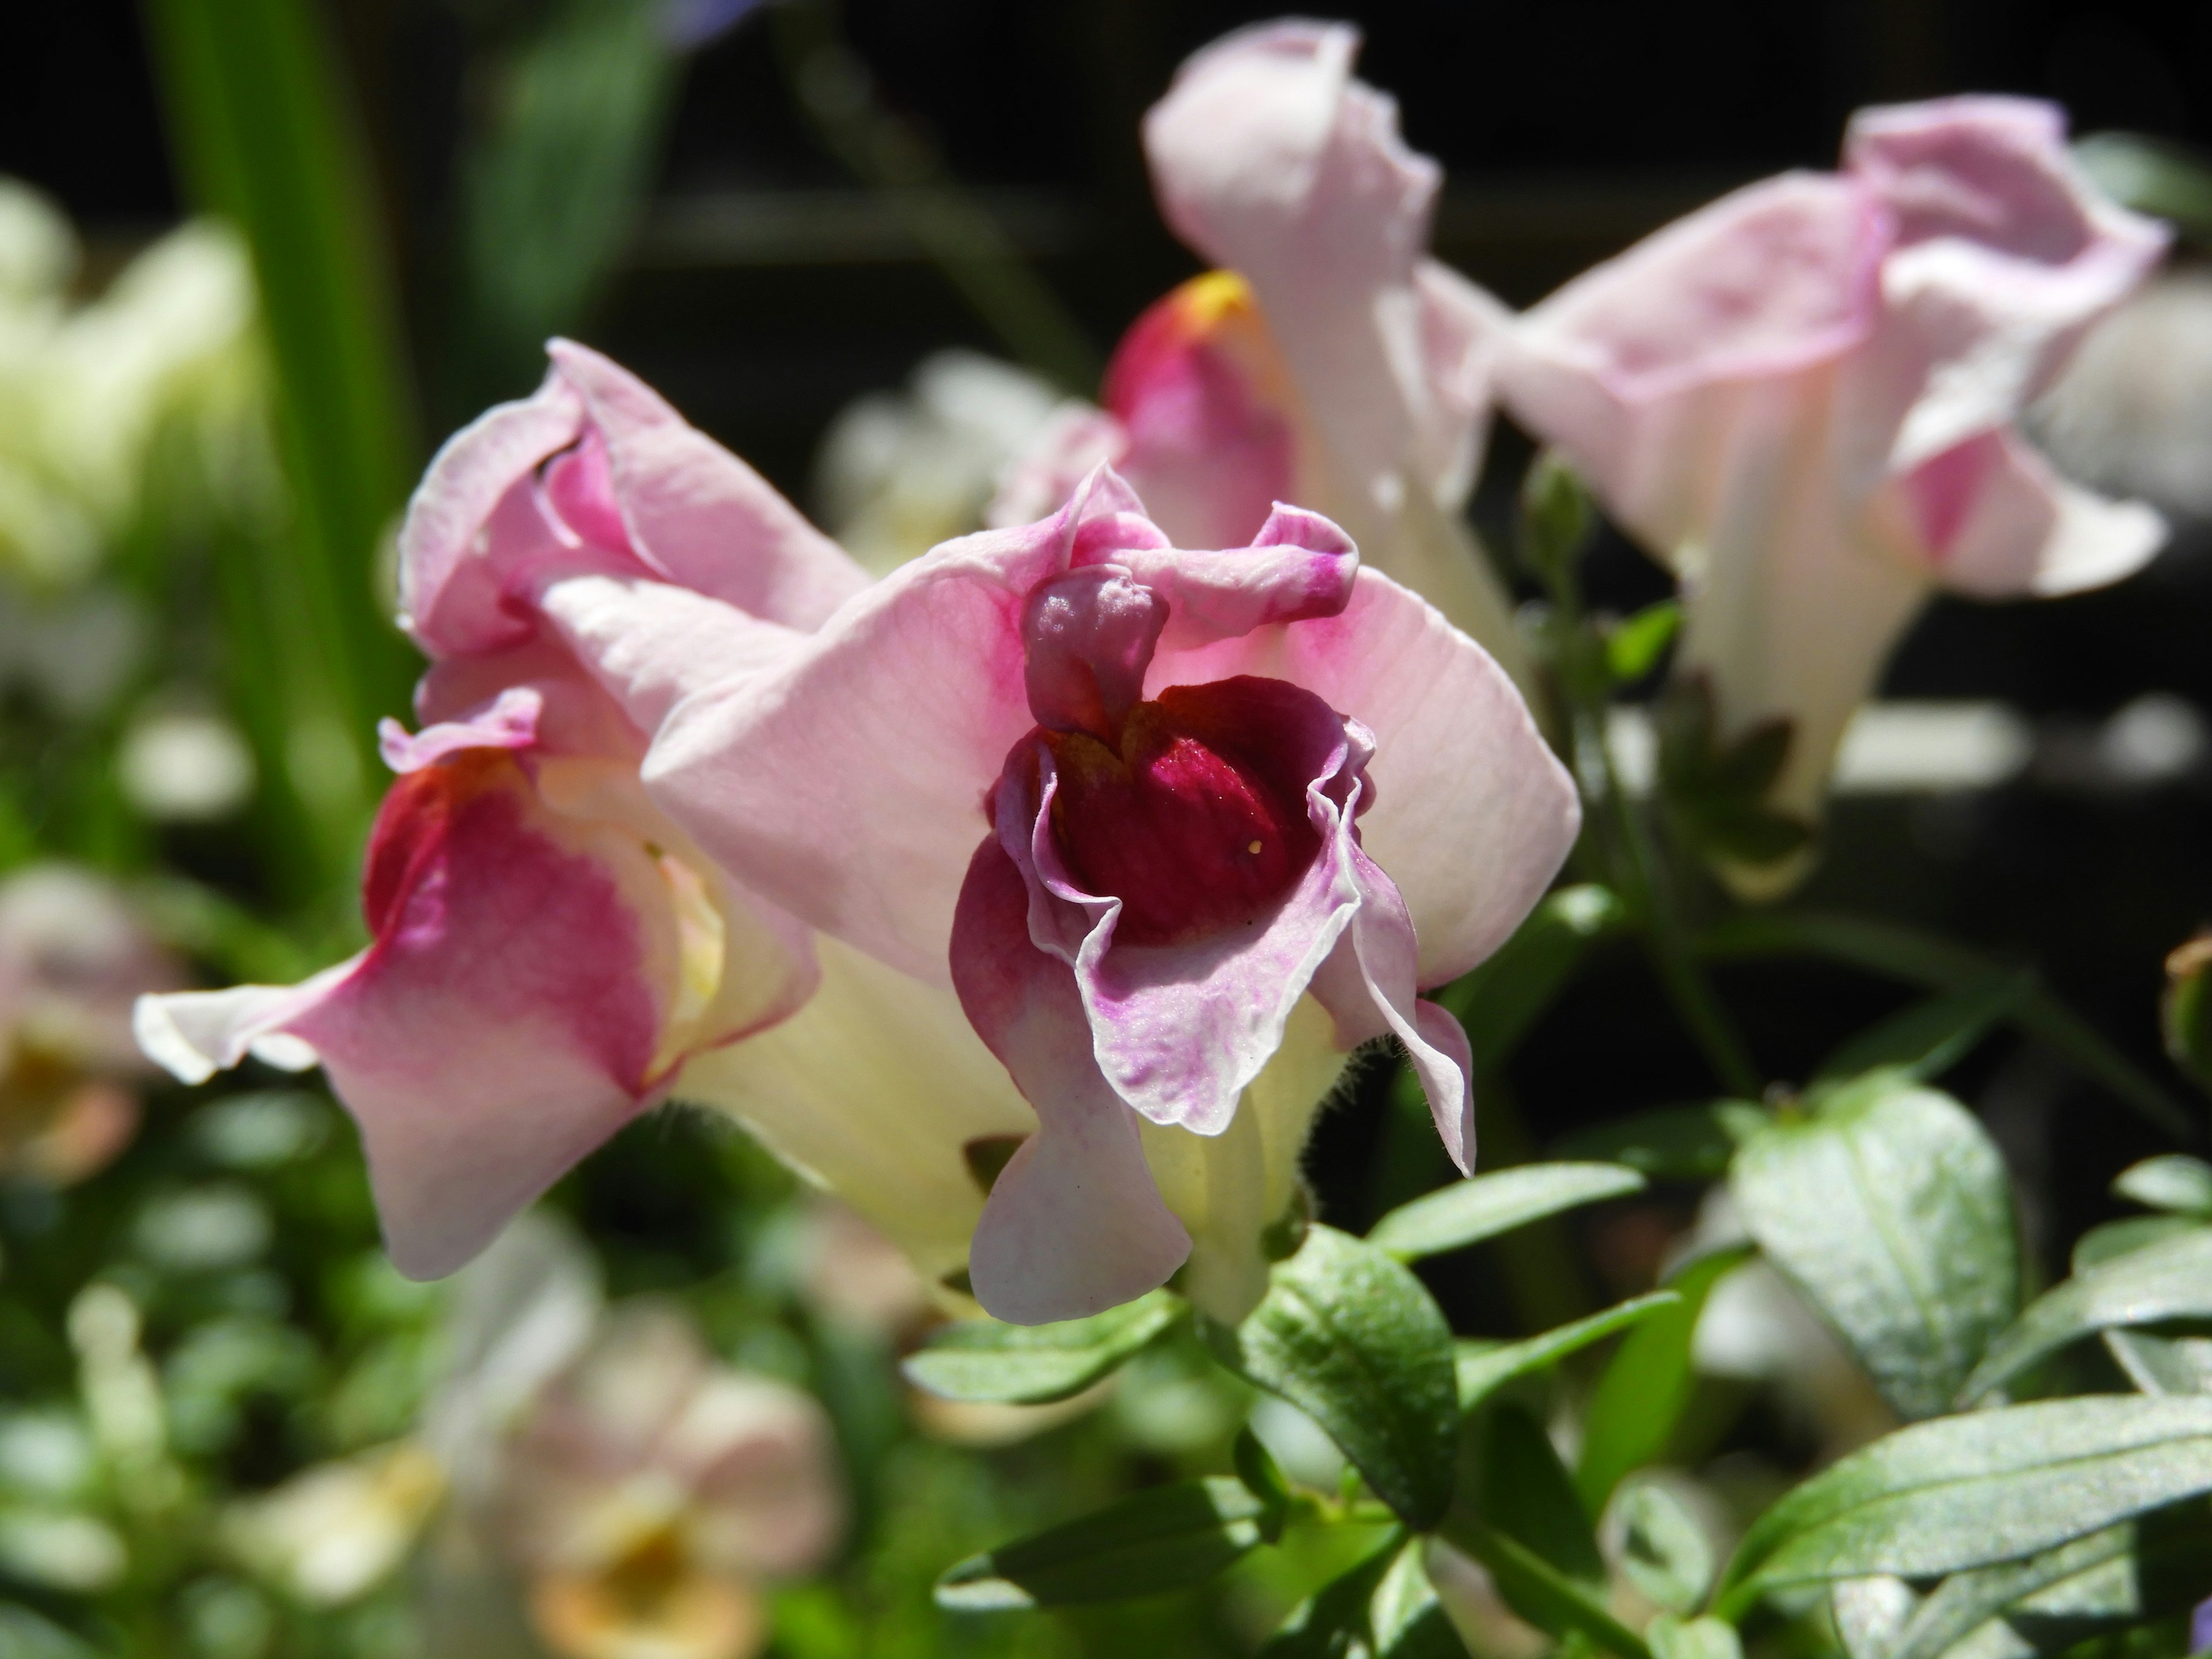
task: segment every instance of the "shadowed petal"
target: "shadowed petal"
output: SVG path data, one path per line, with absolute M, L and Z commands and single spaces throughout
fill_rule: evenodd
M 1032 1325 L 1085 1316 L 1124 1303 L 1164 1282 L 1190 1254 L 1190 1236 L 1167 1208 L 1146 1166 L 1135 1122 L 1091 1059 L 1091 1031 L 1073 981 L 1060 961 L 1030 944 L 1025 883 L 994 839 L 977 848 L 963 887 L 952 949 L 957 988 L 969 1020 L 1036 1109 L 1037 1128 L 1000 1173 L 975 1234 L 969 1267 L 976 1297 L 994 1317 Z

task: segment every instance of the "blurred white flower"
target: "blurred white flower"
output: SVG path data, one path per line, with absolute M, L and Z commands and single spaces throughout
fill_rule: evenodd
M 405 1558 L 445 1490 L 438 1461 L 415 1442 L 402 1442 L 308 1468 L 266 1494 L 235 1505 L 224 1518 L 225 1539 L 244 1561 L 301 1601 L 319 1607 L 353 1601 L 383 1581 Z
M 157 822 L 199 823 L 218 821 L 239 811 L 250 797 L 257 777 L 252 753 L 234 724 L 217 714 L 190 709 L 167 709 L 143 714 L 125 731 L 116 754 L 117 781 L 127 801 L 142 816 Z
M 0 582 L 0 685 L 20 684 L 59 716 L 80 720 L 96 714 L 119 691 L 144 656 L 149 630 L 140 607 L 124 591 L 96 583 L 63 593 L 36 593 Z
M 918 365 L 905 392 L 869 393 L 848 406 L 830 426 L 817 457 L 814 490 L 825 527 L 863 565 L 880 575 L 951 538 L 978 529 L 1004 471 L 1061 404 L 1061 393 L 1027 370 L 973 352 L 951 349 L 933 354 Z
M 73 305 L 68 289 L 80 263 L 76 237 L 67 222 L 45 198 L 12 181 L 0 179 L 0 568 L 38 586 L 82 580 L 141 508 L 160 434 L 172 425 L 185 439 L 184 454 L 202 485 L 221 492 L 265 489 L 267 471 L 258 422 L 264 380 L 253 332 L 254 298 L 248 260 L 234 234 L 213 223 L 189 223 L 152 245 L 89 304 Z
M 508 1449 L 488 1524 L 502 1553 L 526 1578 L 531 1620 L 548 1648 L 571 1659 L 739 1659 L 757 1651 L 767 1636 L 767 1616 L 757 1588 L 762 1580 L 805 1573 L 823 1563 L 843 1530 L 844 1504 L 828 1420 L 811 1398 L 786 1385 L 716 1362 L 689 1318 L 673 1306 L 639 1302 L 611 1312 L 586 1352 L 538 1398 Z
M 177 965 L 140 923 L 115 887 L 91 872 L 57 863 L 27 866 L 0 882 L 0 1169 L 17 1170 L 58 1186 L 82 1179 L 104 1166 L 129 1140 L 138 1120 L 135 1082 L 149 1072 L 131 1034 L 131 1006 L 141 993 L 173 988 L 181 981 Z

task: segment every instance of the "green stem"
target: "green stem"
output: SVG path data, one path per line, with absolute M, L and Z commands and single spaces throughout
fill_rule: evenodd
M 1617 849 L 1611 872 L 1615 888 L 1626 898 L 1656 975 L 1686 1028 L 1726 1089 L 1737 1095 L 1755 1099 L 1761 1091 L 1760 1076 L 1746 1045 L 1699 966 L 1666 888 L 1651 841 L 1621 784 L 1604 731 L 1602 703 L 1595 709 L 1580 709 L 1576 724 L 1578 744 L 1595 757 L 1595 769 Z

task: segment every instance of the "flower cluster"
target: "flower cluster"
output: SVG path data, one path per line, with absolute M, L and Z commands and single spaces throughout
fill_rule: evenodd
M 1303 1217 L 1297 1164 L 1311 1120 L 1363 1043 L 1401 1044 L 1453 1161 L 1473 1165 L 1472 1060 L 1459 1023 L 1420 994 L 1467 973 L 1505 940 L 1551 884 L 1579 832 L 1578 797 L 1515 684 L 1533 682 L 1499 582 L 1463 522 L 1492 398 L 1582 468 L 1622 526 L 1682 576 L 1689 619 L 1677 672 L 1708 690 L 1722 737 L 1779 720 L 1791 734 L 1770 805 L 1810 815 L 1844 723 L 1926 592 L 2060 593 L 2122 575 L 2156 548 L 2156 516 L 2062 483 L 2012 428 L 2082 331 L 2151 267 L 2162 233 L 2100 199 L 2069 164 L 2051 110 L 1975 99 L 1863 114 L 1838 175 L 1790 174 L 1724 198 L 1516 317 L 1424 253 L 1440 170 L 1401 142 L 1392 101 L 1352 77 L 1355 31 L 1296 22 L 1236 34 L 1191 61 L 1145 126 L 1164 211 L 1218 270 L 1176 289 L 1136 323 L 1106 376 L 1103 409 L 1063 409 L 1009 473 L 991 522 L 874 580 L 757 476 L 610 361 L 562 341 L 537 396 L 491 411 L 447 444 L 415 498 L 400 542 L 403 623 L 429 658 L 415 732 L 385 732 L 395 782 L 374 827 L 363 887 L 368 948 L 302 984 L 147 998 L 137 1024 L 146 1049 L 189 1080 L 244 1059 L 324 1067 L 360 1123 L 393 1257 L 410 1274 L 445 1274 L 623 1122 L 670 1097 L 720 1109 L 882 1227 L 933 1280 L 1018 1323 L 1097 1313 L 1171 1280 L 1218 1318 L 1241 1316 Z

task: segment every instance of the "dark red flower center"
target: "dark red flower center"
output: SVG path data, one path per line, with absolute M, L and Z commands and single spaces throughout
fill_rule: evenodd
M 1138 704 L 1123 724 L 1118 749 L 1085 732 L 1044 732 L 1059 773 L 1051 823 L 1070 872 L 1086 891 L 1123 900 L 1115 942 L 1142 945 L 1179 943 L 1231 928 L 1254 927 L 1309 866 L 1320 844 L 1307 814 L 1304 778 L 1287 775 L 1250 720 L 1239 688 L 1265 683 L 1231 681 L 1169 689 L 1156 700 Z

